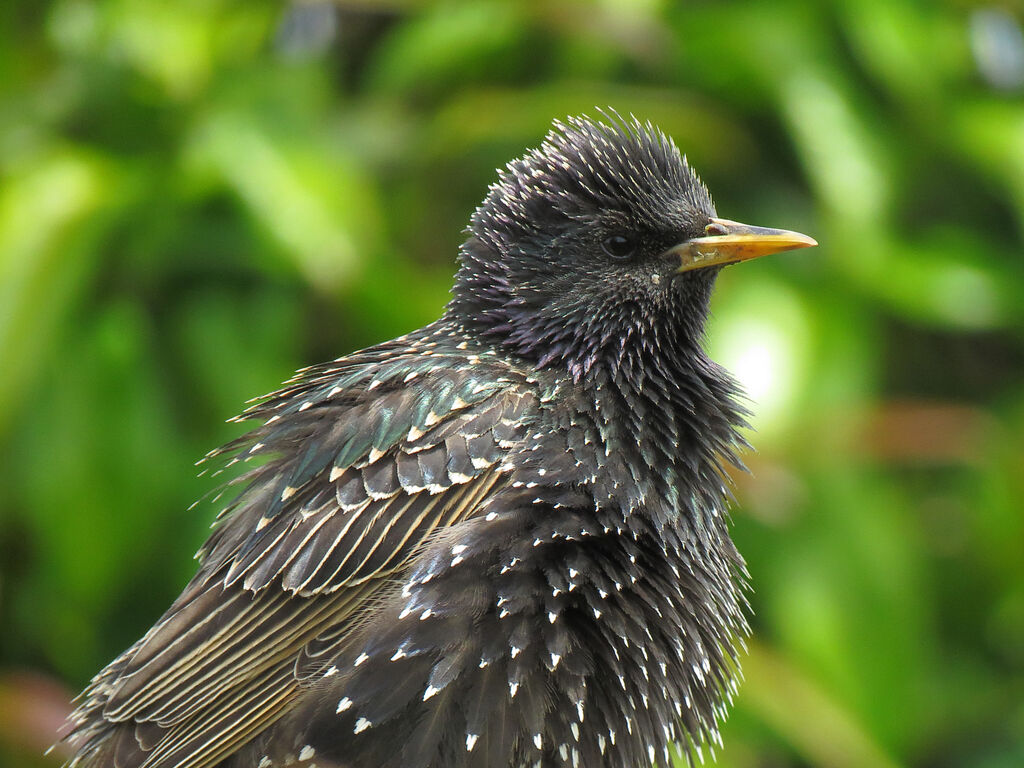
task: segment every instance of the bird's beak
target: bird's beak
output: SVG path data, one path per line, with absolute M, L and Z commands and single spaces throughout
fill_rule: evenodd
M 665 253 L 679 256 L 681 263 L 679 272 L 736 263 L 784 251 L 814 246 L 818 244 L 816 240 L 803 234 L 791 231 L 751 226 L 730 220 L 713 218 L 705 229 L 706 236 L 689 240 L 671 248 Z

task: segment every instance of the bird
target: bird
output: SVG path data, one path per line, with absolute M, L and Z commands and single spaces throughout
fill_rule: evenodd
M 193 578 L 152 629 L 92 679 L 65 727 L 71 768 L 508 768 L 671 766 L 673 751 L 691 760 L 722 742 L 718 729 L 737 690 L 741 651 L 749 631 L 745 564 L 730 537 L 731 466 L 742 467 L 748 406 L 737 381 L 705 351 L 705 329 L 715 278 L 726 265 L 818 243 L 798 232 L 750 226 L 719 217 L 708 191 L 673 141 L 651 123 L 610 110 L 555 121 L 539 146 L 504 166 L 471 217 L 449 301 L 439 319 L 406 335 L 301 371 L 235 418 L 251 425 L 247 434 L 208 455 L 207 460 L 238 469 Z

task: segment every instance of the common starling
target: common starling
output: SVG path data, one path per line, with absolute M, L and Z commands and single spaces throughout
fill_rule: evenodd
M 671 140 L 651 125 L 611 115 L 603 123 L 577 117 L 555 125 L 539 148 L 508 164 L 473 215 L 450 302 L 441 319 L 402 337 L 306 370 L 238 417 L 259 422 L 246 436 L 211 454 L 229 463 L 256 458 L 199 555 L 200 570 L 154 628 L 95 677 L 68 725 L 74 766 L 133 768 L 477 768 L 669 766 L 671 745 L 687 755 L 721 739 L 717 729 L 736 686 L 737 647 L 746 631 L 742 560 L 728 535 L 726 463 L 737 464 L 745 413 L 736 382 L 706 355 L 702 343 L 712 285 L 722 265 L 816 243 L 806 236 L 718 219 L 709 194 Z

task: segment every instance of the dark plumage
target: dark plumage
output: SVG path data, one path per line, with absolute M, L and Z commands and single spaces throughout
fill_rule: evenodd
M 262 460 L 239 479 L 241 490 L 202 549 L 200 571 L 155 627 L 92 680 L 66 736 L 78 751 L 71 766 L 219 768 L 489 768 L 669 765 L 672 743 L 688 754 L 704 742 L 719 742 L 717 727 L 736 685 L 736 644 L 747 631 L 740 580 L 744 564 L 728 536 L 724 463 L 736 464 L 743 416 L 734 381 L 704 354 L 701 344 L 711 287 L 722 264 L 812 243 L 809 238 L 717 220 L 710 196 L 670 140 L 649 125 L 612 119 L 608 125 L 577 118 L 556 126 L 540 148 L 509 164 L 473 216 L 450 305 L 440 320 L 400 338 L 304 371 L 242 415 L 259 426 L 212 456 Z

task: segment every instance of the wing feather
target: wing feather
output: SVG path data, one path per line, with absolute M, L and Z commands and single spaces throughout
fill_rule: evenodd
M 530 389 L 501 376 L 478 380 L 470 370 L 440 361 L 421 373 L 407 360 L 349 370 L 344 360 L 306 372 L 295 382 L 250 410 L 265 423 L 229 447 L 235 461 L 267 456 L 267 462 L 243 475 L 243 489 L 201 552 L 203 567 L 172 607 L 148 634 L 95 678 L 75 716 L 69 739 L 81 749 L 72 765 L 207 768 L 218 763 L 273 722 L 325 663 L 346 641 L 364 605 L 414 558 L 419 549 L 439 531 L 479 514 L 488 497 L 505 481 L 499 461 L 517 435 L 518 414 L 534 399 Z M 405 385 L 416 378 L 417 389 Z
M 217 701 L 200 715 L 184 721 L 166 734 L 159 744 L 147 757 L 139 768 L 189 768 L 212 765 L 233 752 L 252 737 L 250 722 L 265 722 L 281 711 L 298 690 L 289 663 L 282 663 L 260 675 L 250 679 L 244 687 L 231 691 L 232 695 Z

